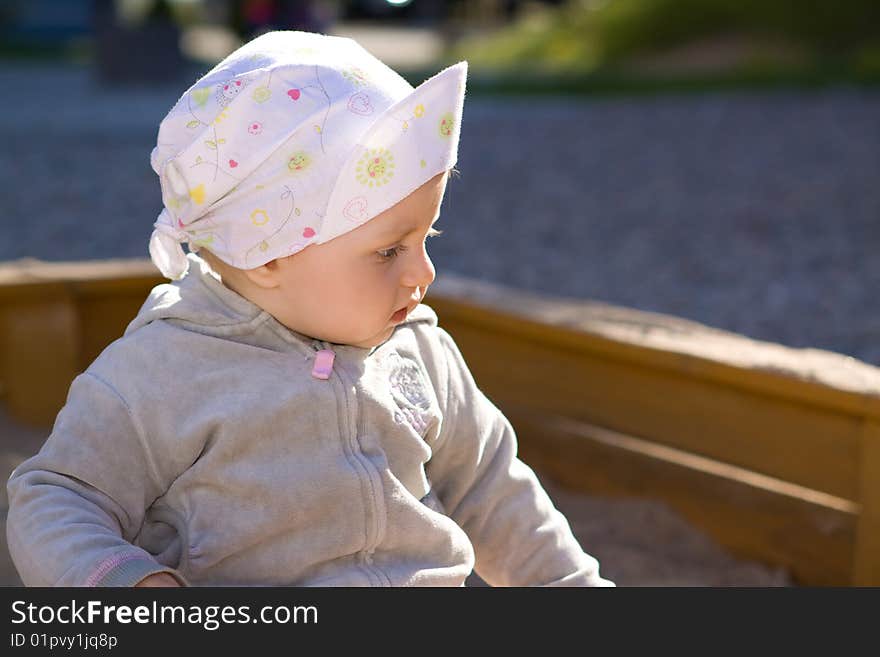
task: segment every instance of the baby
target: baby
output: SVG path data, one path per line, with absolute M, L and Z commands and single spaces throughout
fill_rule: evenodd
M 297 32 L 273 32 L 255 39 L 226 58 L 187 91 L 162 122 L 151 162 L 160 179 L 164 206 L 150 242 L 151 259 L 172 283 L 156 286 L 122 338 L 111 344 L 71 386 L 68 398 L 42 451 L 16 468 L 9 481 L 8 543 L 23 583 L 35 586 L 329 586 L 461 586 L 474 569 L 489 585 L 612 585 L 581 547 L 530 469 L 516 458 L 516 436 L 505 416 L 479 391 L 453 340 L 422 301 L 436 274 L 426 249 L 457 154 L 467 64 L 452 65 L 416 88 L 349 39 Z

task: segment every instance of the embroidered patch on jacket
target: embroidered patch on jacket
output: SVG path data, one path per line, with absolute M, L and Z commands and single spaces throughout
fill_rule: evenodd
M 419 365 L 411 359 L 405 358 L 395 353 L 390 356 L 388 361 L 389 379 L 392 395 L 398 407 L 394 415 L 395 422 L 402 423 L 406 422 L 420 435 L 424 436 L 432 418 L 429 412 L 431 405 L 431 399 L 425 377 Z

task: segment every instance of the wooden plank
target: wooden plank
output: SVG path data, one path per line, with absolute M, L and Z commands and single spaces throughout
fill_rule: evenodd
M 119 259 L 67 262 L 48 262 L 30 258 L 0 263 L 0 296 L 10 292 L 14 294 L 21 287 L 30 284 L 42 284 L 62 281 L 69 283 L 81 281 L 88 284 L 100 281 L 116 281 L 153 279 L 164 280 L 149 259 Z
M 635 361 L 621 357 L 612 348 L 602 352 L 578 351 L 572 344 L 545 337 L 541 330 L 559 331 L 559 327 L 531 327 L 536 333 L 524 335 L 516 320 L 499 324 L 492 310 L 470 309 L 470 321 L 459 322 L 461 301 L 440 295 L 430 300 L 442 315 L 454 319 L 443 323 L 454 332 L 481 384 L 491 396 L 498 391 L 519 394 L 530 403 L 538 399 L 549 411 L 567 413 L 574 408 L 574 416 L 626 432 L 662 439 L 672 445 L 854 500 L 858 493 L 859 418 L 827 412 L 822 408 L 789 403 L 747 386 L 723 385 L 716 379 L 703 377 L 685 354 L 663 354 L 672 360 L 666 367 L 650 367 L 651 360 Z M 58 289 L 51 276 L 67 276 L 71 282 L 66 285 L 78 295 L 82 348 L 77 359 L 77 369 L 83 369 L 108 343 L 119 336 L 150 288 L 162 280 L 149 267 L 135 261 L 130 267 L 124 263 L 104 263 L 95 270 L 92 263 L 56 263 L 26 268 L 27 287 Z M 567 330 L 578 338 L 579 330 Z
M 847 356 L 817 349 L 798 349 L 756 340 L 675 317 L 576 299 L 554 299 L 479 281 L 446 276 L 430 288 L 428 301 L 437 311 L 442 324 L 466 324 L 479 327 L 488 332 L 510 335 L 563 348 L 574 353 L 588 353 L 644 367 L 681 372 L 778 398 L 860 416 L 866 415 L 880 420 L 880 369 Z
M 109 344 L 122 336 L 126 328 L 136 315 L 156 281 L 152 279 L 119 279 L 112 281 L 98 281 L 88 284 L 77 284 L 73 286 L 77 299 L 81 325 L 81 350 L 78 357 L 79 369 L 84 370 Z
M 861 488 L 862 511 L 860 515 L 855 546 L 854 567 L 852 584 L 859 586 L 880 586 L 880 422 L 866 421 L 863 426 L 860 482 Z
M 1 345 L 3 371 L 0 375 L 4 385 L 5 400 L 11 415 L 20 421 L 34 425 L 45 425 L 51 422 L 65 401 L 70 383 L 78 370 L 78 356 L 81 350 L 78 316 L 74 302 L 69 295 L 62 293 L 40 295 L 26 301 L 0 306 L 0 320 L 3 324 Z
M 661 498 L 738 554 L 788 567 L 804 584 L 878 583 L 880 544 L 878 428 L 880 424 L 880 370 L 841 355 L 813 350 L 795 350 L 717 331 L 685 320 L 587 302 L 548 299 L 477 282 L 435 285 L 428 300 L 460 345 L 482 388 L 515 419 L 526 459 L 564 484 L 582 491 Z M 0 382 L 10 409 L 20 420 L 50 422 L 62 404 L 71 378 L 122 332 L 151 288 L 162 281 L 148 260 L 104 263 L 56 263 L 22 262 L 0 267 Z M 535 413 L 569 417 L 551 422 L 536 419 Z
M 1 266 L 0 305 L 3 319 L 0 325 L 0 387 L 12 413 L 19 421 L 46 426 L 50 426 L 64 402 L 70 383 L 111 342 L 120 337 L 152 288 L 164 280 L 140 261 L 110 261 L 102 263 L 45 263 L 26 261 L 22 267 Z
M 517 431 L 522 459 L 567 487 L 590 494 L 643 497 L 664 501 L 738 556 L 787 567 L 798 583 L 813 585 L 846 585 L 850 582 L 858 508 L 854 503 L 718 463 L 631 436 L 529 410 L 521 406 L 504 404 L 503 408 Z
M 858 462 L 861 420 L 857 417 L 782 400 L 767 395 L 706 380 L 683 371 L 659 370 L 578 352 L 467 324 L 447 323 L 481 387 L 491 397 L 574 418 L 635 435 L 646 436 L 666 444 L 850 500 L 858 500 Z

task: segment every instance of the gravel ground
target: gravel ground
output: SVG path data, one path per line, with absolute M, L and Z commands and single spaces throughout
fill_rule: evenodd
M 468 99 L 458 167 L 462 175 L 450 184 L 440 225 L 446 233 L 430 245 L 437 269 L 558 295 L 586 298 L 677 315 L 760 339 L 832 350 L 880 365 L 880 195 L 880 90 L 845 89 L 606 99 Z M 86 69 L 11 68 L 0 64 L 0 83 L 17 102 L 7 104 L 0 130 L 0 176 L 4 206 L 0 260 L 31 257 L 55 260 L 146 256 L 148 238 L 160 204 L 158 180 L 147 163 L 159 122 L 184 88 L 107 90 L 93 83 Z
M 581 297 L 680 316 L 763 340 L 835 350 L 880 366 L 880 258 L 876 258 L 880 238 L 880 92 L 843 88 L 819 91 L 740 93 L 642 98 L 577 99 L 468 99 L 466 106 L 457 178 L 450 184 L 440 225 L 446 232 L 430 245 L 437 269 L 561 296 Z M 110 90 L 94 85 L 87 70 L 0 66 L 0 81 L 9 98 L 0 127 L 0 178 L 4 207 L 0 260 L 33 257 L 50 260 L 146 257 L 149 234 L 159 208 L 159 186 L 148 160 L 159 122 L 184 88 Z M 628 585 L 787 585 L 786 573 L 732 558 L 663 505 L 643 500 L 601 500 L 555 491 L 554 496 L 587 549 L 599 557 L 608 576 Z

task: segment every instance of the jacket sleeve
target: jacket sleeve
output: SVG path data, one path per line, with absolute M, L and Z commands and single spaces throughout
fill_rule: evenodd
M 563 515 L 556 509 L 532 470 L 516 457 L 517 445 L 515 433 L 506 417 L 478 388 L 457 346 L 447 332 L 438 327 L 448 366 L 448 384 L 440 390 L 439 399 L 443 412 L 443 426 L 428 467 L 435 491 L 448 513 L 466 533 L 474 546 L 476 572 L 489 584 L 495 586 L 614 586 L 611 582 L 599 576 L 599 562 L 582 550 Z
M 66 405 L 59 414 L 51 434 L 39 453 L 19 465 L 13 472 L 7 484 L 9 507 L 7 522 L 7 538 L 11 556 L 25 586 L 132 586 L 150 574 L 168 572 L 184 586 L 187 582 L 177 571 L 159 563 L 146 551 L 132 544 L 143 522 L 145 511 L 165 489 L 137 424 L 124 401 L 113 388 L 96 376 L 85 372 L 72 382 Z

